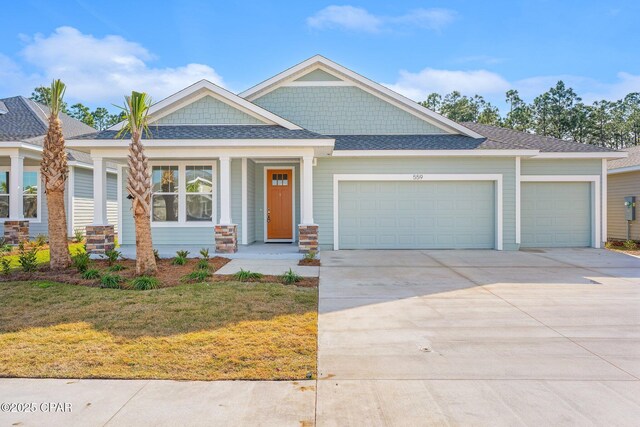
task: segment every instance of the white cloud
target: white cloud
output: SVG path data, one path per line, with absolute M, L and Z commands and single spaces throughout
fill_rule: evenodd
M 26 45 L 19 55 L 37 70 L 37 75 L 30 76 L 28 92 L 37 84 L 48 84 L 53 78 L 60 78 L 68 85 L 67 97 L 72 100 L 93 104 L 122 103 L 123 96 L 133 90 L 146 91 L 157 101 L 201 79 L 206 79 L 223 86 L 223 80 L 211 66 L 193 63 L 173 68 L 156 68 L 148 64 L 156 57 L 140 44 L 127 40 L 122 37 L 110 35 L 100 38 L 85 34 L 72 27 L 60 27 L 48 36 L 37 34 L 31 38 L 24 38 Z M 20 69 L 13 68 L 13 73 L 21 73 Z
M 454 21 L 456 14 L 453 10 L 437 8 L 427 9 L 422 8 L 413 10 L 404 15 L 398 16 L 386 16 L 373 14 L 365 9 L 348 5 L 341 6 L 331 5 L 319 11 L 307 19 L 307 26 L 318 29 L 340 29 L 373 33 L 400 27 L 416 27 L 439 31 Z

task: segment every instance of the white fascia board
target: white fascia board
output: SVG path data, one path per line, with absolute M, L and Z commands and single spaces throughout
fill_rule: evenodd
M 586 153 L 572 152 L 544 152 L 535 156 L 534 159 L 604 159 L 615 159 L 624 158 L 628 157 L 628 153 L 624 152 L 590 152 Z
M 512 157 L 516 156 L 527 157 L 531 157 L 535 156 L 540 152 L 537 150 L 498 150 L 484 149 L 482 150 L 334 150 L 332 157 L 403 157 L 412 156 L 435 157 L 450 157 L 448 156 L 462 157 L 466 156 L 471 157 Z
M 623 173 L 634 172 L 640 171 L 640 165 L 634 165 L 636 166 L 631 166 L 618 168 L 614 169 L 609 169 L 607 174 L 610 175 Z
M 219 147 L 291 147 L 334 147 L 335 139 L 325 139 L 225 139 L 209 140 L 205 139 L 199 140 L 190 139 L 184 140 L 180 139 L 146 140 L 142 141 L 144 146 L 153 147 L 170 147 L 178 150 L 193 147 L 210 147 L 214 148 Z M 75 149 L 82 148 L 127 148 L 129 145 L 129 140 L 72 140 L 67 142 L 67 146 Z
M 520 180 L 523 182 L 595 182 L 599 181 L 600 177 L 599 175 L 521 175 Z
M 245 98 L 252 101 L 268 89 L 273 90 L 282 83 L 286 83 L 287 79 L 303 70 L 316 64 L 320 64 L 328 68 L 336 71 L 348 78 L 374 91 L 379 95 L 383 95 L 393 101 L 441 124 L 462 134 L 475 138 L 484 138 L 484 136 L 422 106 L 418 103 L 388 88 L 338 64 L 320 55 L 316 55 L 239 94 L 240 97 Z
M 268 111 L 209 81 L 203 79 L 152 105 L 147 114 L 152 117 L 156 113 L 183 99 L 188 97 L 202 90 L 206 90 L 235 105 L 249 111 L 258 116 L 266 120 L 292 130 L 298 130 L 302 128 Z M 109 130 L 120 130 L 123 125 L 123 121 L 109 128 Z

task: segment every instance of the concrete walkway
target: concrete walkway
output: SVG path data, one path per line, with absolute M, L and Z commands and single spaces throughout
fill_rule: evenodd
M 602 250 L 581 249 L 531 252 L 463 251 L 348 251 L 323 253 L 320 271 L 319 380 L 295 382 L 211 382 L 0 379 L 0 402 L 72 402 L 74 412 L 59 414 L 0 414 L 0 425 L 96 426 L 111 425 L 229 425 L 320 426 L 437 425 L 570 425 L 635 426 L 640 416 L 640 259 Z
M 267 275 L 273 275 L 278 276 L 283 274 L 290 269 L 299 275 L 305 277 L 318 277 L 320 268 L 311 266 L 298 266 L 298 260 L 279 260 L 273 259 L 269 260 L 247 259 L 233 259 L 220 269 L 216 271 L 216 274 L 226 275 L 236 273 L 242 269 Z

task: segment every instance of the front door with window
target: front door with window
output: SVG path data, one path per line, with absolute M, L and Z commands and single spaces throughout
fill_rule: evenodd
M 267 236 L 267 240 L 293 240 L 293 235 L 292 199 L 293 193 L 292 170 L 288 169 L 269 169 L 267 172 L 267 204 L 266 208 Z

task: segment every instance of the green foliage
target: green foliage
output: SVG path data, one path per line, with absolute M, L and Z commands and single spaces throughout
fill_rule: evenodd
M 185 250 L 180 250 L 176 252 L 176 257 L 173 259 L 172 264 L 177 265 L 183 265 L 187 263 L 187 256 L 188 256 L 190 252 Z
M 262 278 L 263 274 L 242 269 L 239 269 L 241 270 L 233 275 L 234 279 L 238 281 L 243 282 L 250 280 L 257 280 Z
M 196 269 L 201 270 L 209 270 L 210 266 L 209 267 L 208 259 L 200 259 L 197 264 L 196 267 Z
M 118 251 L 114 249 L 110 249 L 112 250 L 107 250 L 103 256 L 103 257 L 107 259 L 107 262 L 109 266 L 111 266 L 121 258 L 121 252 Z
M 120 284 L 123 280 L 123 278 L 116 274 L 104 273 L 101 277 L 101 288 L 120 289 Z
M 77 269 L 78 272 L 83 273 L 88 269 L 91 262 L 90 255 L 85 252 L 80 252 L 72 257 L 72 263 L 73 267 Z
M 89 269 L 85 271 L 84 271 L 81 276 L 84 280 L 85 279 L 91 280 L 100 278 L 100 274 L 99 270 L 95 269 Z
M 176 256 L 178 257 L 187 258 L 190 252 L 185 250 L 180 250 L 176 252 Z
M 24 272 L 32 272 L 36 270 L 38 263 L 37 259 L 38 251 L 38 247 L 35 246 L 28 248 L 22 241 L 19 246 L 18 262 Z
M 41 86 L 34 88 L 34 89 L 29 99 L 44 105 L 49 106 L 51 99 L 51 87 Z M 62 101 L 60 104 L 60 112 L 65 113 L 69 113 L 66 102 Z
M 133 135 L 134 134 L 142 135 L 143 133 L 150 134 L 147 123 L 147 117 L 149 109 L 152 103 L 150 98 L 147 93 L 142 92 L 132 91 L 131 96 L 125 96 L 125 104 L 123 107 L 119 107 L 124 115 L 124 122 L 122 127 L 115 137 L 123 137 L 127 134 Z
M 448 117 L 453 120 L 460 122 L 475 122 L 493 125 L 499 124 L 500 120 L 499 109 L 486 101 L 482 96 L 476 95 L 472 97 L 464 96 L 459 91 L 454 91 L 442 98 L 439 94 L 431 93 L 426 100 L 420 104 Z
M 160 260 L 160 258 L 159 251 L 157 249 L 153 249 L 153 251 L 154 257 L 156 261 Z
M 207 260 L 210 258 L 209 251 L 209 249 L 207 248 L 201 248 L 199 252 L 202 258 L 202 259 Z
M 72 117 L 88 125 L 88 126 L 95 127 L 95 121 L 93 116 L 89 108 L 84 105 L 80 103 L 75 103 L 77 104 L 72 105 L 68 114 Z
M 38 234 L 36 237 L 34 242 L 37 247 L 41 247 L 45 245 L 47 242 L 47 236 L 46 236 L 43 234 Z
M 135 290 L 142 290 L 140 291 L 155 289 L 159 286 L 159 282 L 157 278 L 148 276 L 139 276 L 129 281 L 128 287 Z
M 3 275 L 8 275 L 10 274 L 12 269 L 11 264 L 11 259 L 7 257 L 2 257 L 0 260 L 0 270 Z
M 52 81 L 49 94 L 50 94 L 47 105 L 49 108 L 50 114 L 57 117 L 60 112 L 65 112 L 66 108 L 67 108 L 66 104 L 63 100 L 66 90 L 66 86 L 60 79 L 56 79 Z
M 75 228 L 74 231 L 74 241 L 78 243 L 81 243 L 84 239 L 84 231 L 80 228 Z
M 627 250 L 634 251 L 638 249 L 638 245 L 635 241 L 631 240 L 627 240 L 623 243 L 623 247 Z
M 304 255 L 304 259 L 307 260 L 312 260 L 316 259 L 317 255 L 317 252 L 313 251 L 309 251 Z
M 204 269 L 196 269 L 196 270 L 184 276 L 183 279 L 190 282 L 202 282 L 206 280 L 207 278 L 211 276 L 211 274 L 208 270 Z
M 291 268 L 289 270 L 282 275 L 280 277 L 284 284 L 290 285 L 295 283 L 301 280 L 302 278 L 301 276 L 294 272 L 293 272 Z
M 607 241 L 606 243 L 605 241 L 605 248 L 608 249 L 614 249 L 616 245 L 612 242 L 611 241 Z
M 124 270 L 126 267 L 120 264 L 115 264 L 113 265 L 108 267 L 107 270 L 110 271 L 115 272 Z

